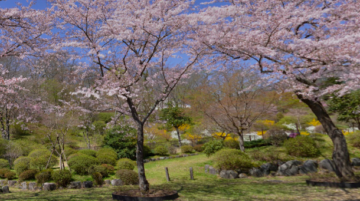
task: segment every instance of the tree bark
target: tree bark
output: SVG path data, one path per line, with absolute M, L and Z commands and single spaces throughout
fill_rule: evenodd
M 180 148 L 182 146 L 180 134 L 179 129 L 178 127 L 175 127 L 178 137 L 179 145 Z
M 298 98 L 308 106 L 316 116 L 332 141 L 334 146 L 332 158 L 334 162 L 335 166 L 335 172 L 341 180 L 345 181 L 353 177 L 354 175 L 351 164 L 348 150 L 346 141 L 344 136 L 342 132 L 335 125 L 320 101 L 311 99 L 305 98 L 300 94 L 296 94 Z
M 144 130 L 143 123 L 137 122 L 137 145 L 136 156 L 138 172 L 139 180 L 139 185 L 140 189 L 142 192 L 146 192 L 149 191 L 149 184 L 146 178 L 144 165 L 143 156 L 143 152 L 144 134 Z
M 243 135 L 241 134 L 239 134 L 239 142 L 240 150 L 243 152 L 245 152 L 244 142 Z

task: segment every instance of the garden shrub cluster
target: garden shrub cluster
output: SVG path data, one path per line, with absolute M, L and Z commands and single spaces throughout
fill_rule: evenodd
M 10 172 L 10 169 L 6 168 L 2 168 L 1 170 L 0 168 L 0 176 L 1 178 L 5 178 L 5 174 L 8 172 Z
M 230 149 L 223 149 L 214 154 L 213 159 L 216 168 L 220 170 L 236 170 L 241 169 L 242 171 L 246 170 L 245 171 L 250 169 L 255 166 L 250 157 L 240 150 Z
M 51 175 L 53 170 L 51 169 L 47 169 L 45 170 L 44 170 L 35 175 L 35 178 L 37 182 L 37 184 L 42 184 L 51 180 Z
M 136 162 L 131 160 L 127 158 L 121 158 L 123 159 L 119 159 L 117 163 L 117 168 L 118 170 L 122 169 L 133 170 L 135 168 L 136 164 Z
M 184 153 L 192 153 L 194 149 L 193 148 L 192 146 L 188 145 L 184 145 L 182 146 L 181 147 L 181 152 Z
M 103 164 L 101 165 L 102 167 L 103 165 L 104 169 L 105 167 L 108 173 L 109 174 L 113 174 L 115 169 L 114 166 L 107 164 Z
M 103 175 L 101 173 L 97 172 L 93 172 L 91 175 L 96 185 L 102 186 L 104 182 L 103 177 Z
M 30 164 L 31 158 L 29 157 L 21 157 L 17 159 L 14 162 L 15 165 L 14 166 L 15 171 L 17 175 L 19 175 L 23 172 L 29 169 L 30 169 Z
M 38 172 L 38 170 L 32 169 L 28 170 L 27 170 L 23 172 L 19 175 L 19 180 L 22 181 L 31 180 L 35 179 L 35 176 Z
M 69 164 L 70 168 L 74 170 L 77 174 L 82 175 L 88 174 L 88 170 L 92 165 L 96 165 L 98 164 L 98 160 L 95 158 L 91 156 L 83 154 L 80 154 L 73 157 L 68 161 L 68 166 Z
M 259 139 L 260 140 L 245 141 L 244 143 L 244 147 L 246 148 L 250 148 L 259 147 L 272 145 L 271 144 L 269 140 Z
M 109 171 L 108 173 L 107 168 L 101 165 L 93 165 L 95 166 L 91 166 L 88 171 L 91 176 L 93 173 L 97 173 L 96 172 L 101 174 L 103 178 L 104 177 L 107 177 L 109 175 Z
M 157 146 L 154 150 L 154 152 L 156 155 L 163 156 L 167 156 L 168 154 L 168 149 L 167 147 L 163 145 L 161 145 Z
M 0 168 L 9 168 L 9 162 L 5 159 L 0 159 Z
M 203 152 L 209 157 L 211 155 L 212 155 L 223 148 L 224 146 L 222 142 L 223 141 L 217 140 L 213 140 L 208 142 L 203 145 Z
M 50 157 L 51 156 L 50 163 L 49 162 L 49 167 L 53 167 L 54 165 L 58 164 L 58 160 L 53 153 L 52 156 L 51 153 L 49 150 L 43 149 L 38 149 L 38 150 L 31 151 L 29 155 L 30 159 L 30 166 L 32 169 L 36 169 L 40 171 L 45 168 L 47 164 Z
M 117 157 L 117 153 L 111 148 L 102 148 L 97 152 L 96 156 L 100 164 L 109 164 L 113 166 L 116 164 Z
M 268 137 L 268 141 L 271 145 L 276 146 L 281 146 L 288 138 L 288 137 L 284 130 L 276 128 L 274 128 L 267 131 L 266 134 Z
M 5 178 L 9 179 L 7 180 L 12 180 L 16 177 L 16 173 L 10 171 L 6 173 L 5 174 Z
M 51 174 L 52 179 L 56 182 L 58 186 L 66 187 L 72 180 L 72 175 L 70 171 L 68 170 L 55 170 L 57 171 L 53 171 Z
M 296 136 L 298 137 L 287 139 L 284 143 L 284 147 L 285 147 L 288 154 L 292 156 L 305 157 L 315 157 L 319 156 L 320 153 L 316 146 L 315 142 L 311 137 L 305 136 Z
M 96 151 L 89 149 L 83 149 L 77 152 L 83 154 L 90 156 L 95 157 L 96 157 L 97 153 Z
M 240 149 L 240 146 L 238 141 L 233 139 L 233 138 L 229 139 L 225 139 L 223 142 L 224 146 L 228 148 L 236 149 Z
M 103 142 L 105 146 L 105 147 L 109 147 L 113 148 L 116 152 L 117 154 L 117 158 L 129 158 L 135 160 L 136 158 L 136 136 L 137 130 L 129 126 L 117 126 L 113 128 L 108 130 L 107 130 L 104 136 Z
M 138 184 L 139 180 L 138 173 L 134 172 L 136 171 L 124 169 L 121 169 L 116 172 L 116 177 L 119 178 L 119 180 L 120 178 L 124 185 L 134 185 Z
M 193 147 L 196 152 L 202 152 L 203 150 L 203 144 L 199 144 L 197 145 L 196 145 Z

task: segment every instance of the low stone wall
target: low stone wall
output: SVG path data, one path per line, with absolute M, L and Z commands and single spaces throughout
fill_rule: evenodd
M 145 163 L 153 161 L 163 160 L 170 159 L 185 157 L 198 155 L 198 153 L 193 153 L 195 154 L 185 154 L 176 156 L 162 157 L 149 159 L 145 159 L 144 162 Z

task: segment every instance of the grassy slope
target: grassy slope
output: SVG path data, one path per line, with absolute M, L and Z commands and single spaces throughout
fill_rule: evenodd
M 345 191 L 338 189 L 315 187 L 309 187 L 305 185 L 305 180 L 309 176 L 283 177 L 275 177 L 251 178 L 231 180 L 220 179 L 216 176 L 204 173 L 204 164 L 211 164 L 211 160 L 203 154 L 195 156 L 158 161 L 145 164 L 147 177 L 150 183 L 152 188 L 168 188 L 178 190 L 181 197 L 178 200 L 251 200 L 337 200 L 360 199 L 360 190 L 349 190 Z M 0 195 L 0 200 L 111 200 L 111 193 L 117 189 L 109 186 L 108 187 L 98 188 L 75 190 L 58 190 L 51 192 L 39 192 L 21 191 L 15 188 L 10 189 L 13 193 L 4 195 Z M 331 142 L 327 137 L 323 136 L 318 142 L 324 156 L 331 157 Z M 248 152 L 260 151 L 265 152 L 276 150 L 284 152 L 283 148 L 266 147 L 268 148 L 254 149 L 248 150 Z M 170 175 L 171 182 L 166 182 L 164 167 L 168 167 Z M 193 167 L 195 176 L 195 180 L 189 180 L 189 167 Z M 350 146 L 350 151 L 353 156 L 359 156 L 359 150 Z M 129 188 L 136 188 L 136 186 L 121 187 L 119 190 L 125 190 Z M 272 180 L 280 180 L 282 183 L 273 183 Z M 87 180 L 91 178 L 81 178 Z M 323 157 L 318 157 L 319 160 Z

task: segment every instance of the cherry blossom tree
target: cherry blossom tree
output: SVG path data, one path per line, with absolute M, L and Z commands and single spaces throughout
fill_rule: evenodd
M 190 12 L 192 1 L 182 0 L 171 1 L 165 0 L 112 1 L 100 0 L 87 1 L 79 0 L 50 0 L 53 6 L 54 14 L 58 19 L 58 28 L 63 30 L 62 34 L 68 36 L 63 42 L 57 45 L 58 49 L 64 48 L 68 49 L 75 48 L 99 67 L 101 76 L 91 88 L 80 88 L 76 94 L 83 94 L 87 97 L 95 97 L 99 99 L 106 97 L 112 97 L 112 101 L 107 104 L 112 105 L 112 110 L 131 117 L 134 125 L 137 129 L 137 149 L 136 154 L 140 191 L 149 191 L 149 184 L 146 179 L 143 159 L 144 125 L 160 102 L 164 101 L 179 82 L 190 74 L 192 66 L 198 61 L 201 50 L 193 47 L 188 37 L 188 19 L 185 15 Z
M 211 52 L 221 55 L 218 59 L 223 59 L 225 55 L 230 58 L 246 60 L 262 73 L 270 75 L 271 79 L 286 82 L 296 94 L 299 99 L 307 105 L 317 117 L 333 142 L 334 148 L 332 157 L 335 163 L 337 176 L 342 179 L 349 179 L 354 175 L 351 166 L 346 141 L 342 132 L 338 129 L 330 118 L 325 108 L 321 102 L 321 97 L 326 94 L 335 93 L 341 96 L 349 91 L 360 88 L 359 49 L 359 12 L 360 2 L 347 0 L 323 1 L 325 0 L 304 1 L 300 0 L 290 1 L 230 0 L 216 2 L 226 2 L 223 7 L 210 7 L 200 12 L 189 16 L 192 20 L 190 24 L 194 30 L 194 37 L 199 43 L 208 47 Z M 336 83 L 328 86 L 323 85 L 324 80 L 336 78 Z

